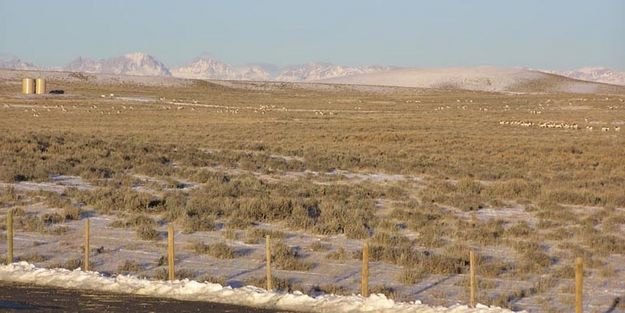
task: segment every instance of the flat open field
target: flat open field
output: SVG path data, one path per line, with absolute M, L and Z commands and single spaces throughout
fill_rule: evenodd
M 427 304 L 444 305 L 468 302 L 467 278 L 469 249 L 475 249 L 479 255 L 479 302 L 535 312 L 571 312 L 574 300 L 573 263 L 576 256 L 585 258 L 585 307 L 587 312 L 625 311 L 625 129 L 625 94 L 490 93 L 473 91 L 283 83 L 217 82 L 148 78 L 120 78 L 67 73 L 47 73 L 49 89 L 65 89 L 65 95 L 25 96 L 19 94 L 22 72 L 0 71 L 0 212 L 14 210 L 16 230 L 15 257 L 41 266 L 75 268 L 80 266 L 83 221 L 90 217 L 93 247 L 92 270 L 108 273 L 129 273 L 157 279 L 166 279 L 166 230 L 168 222 L 176 225 L 177 274 L 181 277 L 239 286 L 249 284 L 264 286 L 264 235 L 272 235 L 277 288 L 312 293 L 359 293 L 360 249 L 366 240 L 370 245 L 372 290 L 403 301 L 420 300 Z

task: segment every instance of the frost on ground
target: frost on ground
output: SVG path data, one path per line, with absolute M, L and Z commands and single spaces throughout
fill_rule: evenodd
M 85 182 L 80 177 L 74 176 L 56 175 L 58 176 L 52 176 L 50 182 L 34 182 L 24 181 L 16 183 L 8 183 L 0 182 L 0 188 L 14 188 L 17 190 L 30 192 L 41 191 L 46 191 L 60 193 L 64 192 L 68 188 L 76 188 L 79 190 L 92 190 L 94 187 Z
M 96 272 L 83 272 L 78 269 L 71 271 L 64 269 L 50 269 L 38 268 L 26 262 L 20 262 L 0 266 L 0 279 L 8 281 L 65 288 L 84 289 L 171 298 L 185 300 L 208 301 L 222 303 L 243 305 L 257 307 L 301 311 L 324 312 L 447 312 L 485 312 L 493 313 L 502 312 L 513 312 L 506 309 L 479 305 L 475 308 L 471 308 L 465 305 L 456 305 L 449 307 L 434 307 L 422 304 L 418 301 L 409 303 L 396 302 L 378 293 L 365 298 L 356 295 L 348 296 L 325 295 L 316 297 L 311 297 L 300 292 L 288 293 L 269 292 L 263 289 L 250 286 L 239 288 L 224 287 L 218 284 L 206 282 L 202 283 L 185 279 L 171 282 L 146 280 L 132 276 L 120 275 L 113 277 L 106 277 Z

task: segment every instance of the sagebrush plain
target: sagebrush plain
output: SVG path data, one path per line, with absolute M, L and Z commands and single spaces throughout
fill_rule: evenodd
M 625 262 L 625 135 L 625 92 L 613 86 L 610 94 L 586 94 L 529 92 L 497 93 L 458 90 L 261 82 L 243 82 L 132 78 L 119 80 L 75 73 L 48 74 L 49 89 L 64 89 L 65 95 L 20 96 L 20 78 L 39 73 L 4 71 L 0 83 L 0 204 L 3 213 L 13 209 L 16 221 L 16 257 L 45 267 L 80 267 L 83 220 L 92 219 L 93 270 L 166 279 L 166 226 L 173 222 L 177 231 L 177 276 L 238 286 L 246 284 L 264 285 L 264 236 L 270 234 L 274 240 L 275 288 L 312 293 L 358 293 L 360 249 L 365 241 L 370 243 L 372 290 L 403 301 L 419 300 L 438 305 L 468 302 L 467 275 L 470 249 L 479 253 L 479 302 L 538 312 L 570 311 L 574 300 L 573 266 L 575 257 L 583 256 L 586 266 L 586 298 L 593 313 L 623 307 Z

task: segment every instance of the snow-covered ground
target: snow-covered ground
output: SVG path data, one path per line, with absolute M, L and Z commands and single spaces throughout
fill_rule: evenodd
M 518 68 L 472 67 L 464 68 L 403 69 L 318 80 L 319 82 L 328 83 L 372 85 L 427 88 L 460 89 L 499 92 L 506 91 L 510 92 L 525 91 L 527 85 L 535 92 L 562 92 L 585 93 L 598 92 L 601 85 L 596 83 L 576 81 L 562 77 L 541 72 Z
M 107 277 L 96 272 L 84 272 L 79 269 L 72 271 L 64 269 L 50 269 L 38 268 L 26 262 L 20 262 L 0 266 L 0 279 L 10 281 L 57 287 L 124 293 L 172 298 L 183 300 L 207 301 L 251 306 L 256 307 L 312 312 L 418 312 L 427 313 L 432 312 L 467 313 L 473 312 L 494 313 L 512 312 L 506 309 L 481 305 L 471 308 L 465 305 L 456 305 L 449 307 L 435 307 L 424 305 L 417 301 L 410 303 L 396 302 L 379 294 L 373 294 L 366 298 L 354 295 L 346 296 L 325 295 L 316 297 L 312 297 L 299 292 L 289 293 L 277 293 L 250 286 L 238 288 L 225 287 L 214 283 L 185 280 L 177 280 L 172 282 L 160 281 L 152 281 L 131 276 L 120 275 L 113 277 Z
M 4 188 L 11 187 L 21 191 L 30 191 L 34 192 L 39 191 L 47 191 L 61 193 L 67 188 L 70 187 L 76 188 L 80 190 L 89 190 L 93 187 L 86 183 L 79 177 L 75 176 L 70 176 L 60 175 L 58 176 L 53 176 L 50 182 L 32 182 L 26 181 L 15 183 L 8 183 L 0 182 L 0 188 Z
M 214 277 L 234 287 L 243 287 L 247 282 L 264 276 L 264 243 L 248 243 L 244 240 L 246 231 L 237 231 L 236 239 L 226 239 L 219 220 L 216 230 L 191 233 L 176 231 L 176 264 L 179 269 L 192 273 L 192 277 L 207 279 Z M 341 236 L 323 236 L 288 230 L 279 225 L 259 224 L 259 228 L 284 232 L 282 242 L 298 250 L 304 261 L 314 264 L 311 271 L 294 271 L 274 269 L 275 277 L 291 281 L 305 291 L 315 286 L 333 286 L 344 288 L 341 292 L 356 292 L 359 283 L 360 261 L 351 257 L 362 245 L 362 241 Z M 138 239 L 134 229 L 110 226 L 119 217 L 99 214 L 85 207 L 83 213 L 91 219 L 92 267 L 107 275 L 118 273 L 126 260 L 132 260 L 141 267 L 132 273 L 141 277 L 151 277 L 164 267 L 157 265 L 159 258 L 165 255 L 166 244 L 165 240 L 147 241 Z M 81 239 L 84 221 L 67 221 L 57 226 L 66 230 L 60 233 L 48 232 L 43 233 L 18 230 L 15 235 L 15 256 L 23 260 L 30 260 L 38 266 L 49 268 L 57 267 L 69 261 L 81 258 Z M 370 266 L 370 287 L 387 286 L 401 292 L 400 300 L 407 301 L 422 299 L 431 305 L 452 305 L 465 298 L 462 294 L 465 287 L 456 284 L 467 275 L 432 275 L 415 284 L 407 286 L 388 281 L 388 277 L 397 277 L 402 270 L 400 266 L 379 262 L 372 262 Z M 420 185 L 420 178 L 400 175 L 389 175 L 381 173 L 357 173 L 338 170 L 326 173 L 306 173 L 321 183 L 345 183 L 357 181 L 368 181 L 382 184 L 400 182 Z M 62 177 L 23 188 L 20 182 L 4 186 L 27 192 L 42 190 L 61 192 L 68 186 L 76 186 L 82 189 L 94 188 L 75 177 Z M 231 259 L 219 259 L 203 254 L 197 254 L 191 246 L 198 242 L 209 244 L 224 242 L 233 248 L 238 257 Z M 52 213 L 59 211 L 40 202 L 36 202 L 23 207 L 27 215 Z M 341 260 L 329 260 L 326 254 L 336 252 L 337 246 L 346 250 L 346 258 Z M 310 247 L 315 241 L 329 247 L 330 251 L 313 251 Z M 445 297 L 441 293 L 431 294 L 440 283 L 446 285 Z M 270 179 L 289 179 L 290 172 L 271 175 Z M 167 225 L 159 225 L 156 229 L 164 236 Z M 5 242 L 0 241 L 0 252 L 6 249 Z M 510 288 L 503 280 L 500 288 Z M 143 177 L 146 182 L 157 178 Z M 384 214 L 383 204 L 379 213 Z M 335 311 L 328 308 L 327 312 Z
M 176 265 L 198 279 L 218 279 L 233 287 L 240 287 L 264 275 L 264 243 L 249 243 L 244 240 L 246 231 L 238 230 L 234 239 L 227 239 L 220 221 L 216 221 L 217 230 L 186 233 L 176 230 Z M 258 224 L 259 228 L 284 232 L 283 242 L 298 250 L 304 261 L 314 264 L 311 271 L 291 271 L 274 269 L 275 277 L 289 280 L 306 290 L 315 286 L 335 286 L 343 288 L 341 292 L 356 292 L 359 281 L 360 267 L 359 260 L 352 258 L 352 254 L 362 247 L 362 241 L 341 236 L 324 236 L 289 230 L 277 224 Z M 132 273 L 141 277 L 151 277 L 164 267 L 156 263 L 165 254 L 166 244 L 164 240 L 148 241 L 138 239 L 134 229 L 111 227 L 112 223 L 120 217 L 99 214 L 87 207 L 82 210 L 91 221 L 93 268 L 107 275 L 121 272 L 120 267 L 127 260 L 136 261 L 140 268 Z M 67 230 L 59 233 L 49 232 L 32 232 L 19 229 L 15 236 L 15 256 L 24 260 L 30 260 L 38 266 L 50 268 L 81 257 L 81 240 L 83 225 L 82 221 L 67 221 L 56 226 Z M 467 297 L 463 293 L 466 289 L 461 283 L 467 275 L 431 275 L 412 285 L 404 285 L 389 281 L 389 277 L 397 277 L 403 267 L 383 262 L 372 262 L 370 266 L 370 286 L 386 286 L 398 291 L 401 301 L 421 300 L 431 305 L 450 306 Z M 361 182 L 381 184 L 410 184 L 415 191 L 424 183 L 425 177 L 379 173 L 363 173 L 338 170 L 327 172 L 303 171 L 299 172 L 258 173 L 237 169 L 240 173 L 222 168 L 214 169 L 232 174 L 253 174 L 264 180 L 295 179 L 303 175 L 320 184 L 339 184 Z M 41 190 L 61 192 L 68 187 L 91 189 L 95 187 L 74 176 L 55 176 L 49 182 L 31 183 L 5 183 L 1 187 L 10 187 L 26 192 Z M 588 289 L 590 307 L 598 307 L 621 293 L 623 286 L 619 281 L 606 282 L 602 277 L 596 275 L 588 278 L 588 286 L 602 286 Z M 478 219 L 491 220 L 501 218 L 534 222 L 531 216 L 520 207 L 511 206 L 497 209 L 485 208 L 474 213 Z M 198 242 L 209 244 L 224 242 L 233 248 L 237 257 L 233 259 L 218 259 L 205 254 L 197 254 L 191 246 Z M 531 287 L 531 282 L 490 278 L 491 282 L 496 281 L 498 291 Z M 34 202 L 22 207 L 27 215 L 58 212 L 57 208 L 51 208 L 40 202 Z M 489 249 L 482 252 L 510 261 L 514 260 L 513 253 L 500 247 L 497 251 Z M 344 260 L 332 260 L 327 258 L 327 253 L 336 252 L 338 247 L 343 247 L 348 255 Z M 539 311 L 539 306 L 527 299 L 523 299 L 517 305 L 531 311 Z M 169 183 L 155 177 L 134 176 L 147 185 L 151 182 L 164 185 Z M 380 198 L 377 214 L 388 214 L 389 202 Z M 329 251 L 314 251 L 310 248 L 317 241 L 329 247 Z M 618 269 L 622 256 L 613 256 L 607 261 Z M 413 239 L 419 236 L 418 232 L 404 230 L 404 235 Z M 455 210 L 454 214 L 472 218 L 470 213 Z M 160 225 L 155 228 L 164 236 L 167 225 Z M 562 280 L 557 288 L 565 288 L 570 283 Z M 0 241 L 0 251 L 4 251 L 6 242 Z M 206 148 L 206 153 L 214 153 L 219 150 Z M 292 158 L 288 155 L 274 155 L 279 158 Z M 197 184 L 188 184 L 187 188 L 196 188 Z M 491 294 L 493 290 L 484 290 L 484 295 Z M 252 153 L 246 150 L 235 150 L 242 153 Z

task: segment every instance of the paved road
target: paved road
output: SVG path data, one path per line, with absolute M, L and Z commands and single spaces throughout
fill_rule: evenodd
M 241 306 L 220 304 L 207 302 L 185 301 L 121 294 L 117 294 L 35 286 L 6 282 L 0 282 L 0 312 L 96 312 L 173 312 L 177 313 L 196 312 L 261 313 L 274 313 L 279 311 L 250 308 Z

